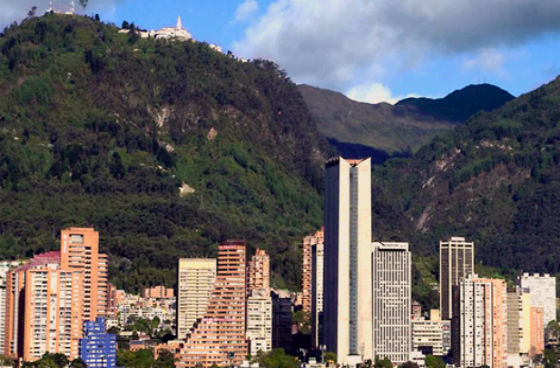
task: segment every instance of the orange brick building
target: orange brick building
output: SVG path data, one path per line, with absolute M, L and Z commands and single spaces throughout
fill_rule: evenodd
M 256 252 L 252 257 L 250 262 L 248 266 L 247 289 L 247 293 L 249 293 L 253 290 L 258 289 L 270 289 L 270 259 L 268 254 L 263 250 L 257 248 Z
M 188 336 L 184 346 L 176 356 L 177 360 L 176 367 L 181 368 L 193 368 L 199 365 L 206 368 L 215 364 L 221 367 L 240 364 L 246 357 L 248 350 L 248 346 L 245 335 L 246 301 L 246 247 L 244 241 L 229 241 L 220 245 L 218 259 L 215 286 L 209 301 L 207 311 L 202 319 L 198 321 L 193 330 Z
M 162 299 L 169 299 L 174 297 L 174 290 L 171 288 L 166 288 L 166 287 L 162 285 L 158 285 L 149 288 L 145 288 L 143 292 L 143 297 L 145 298 Z
M 320 244 L 324 244 L 324 232 L 323 228 L 312 235 L 306 236 L 303 240 L 302 280 L 302 301 L 303 311 L 311 314 L 312 312 L 313 275 L 313 248 Z

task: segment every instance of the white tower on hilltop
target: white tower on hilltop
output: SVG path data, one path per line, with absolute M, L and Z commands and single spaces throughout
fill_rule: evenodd
M 182 29 L 182 21 L 180 15 L 179 15 L 177 19 L 177 23 L 176 28 L 178 29 Z

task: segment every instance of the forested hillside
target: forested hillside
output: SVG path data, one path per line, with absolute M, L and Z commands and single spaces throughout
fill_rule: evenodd
M 299 248 L 301 236 L 321 226 L 321 201 L 319 193 L 326 141 L 322 141 L 294 84 L 272 62 L 258 61 L 244 63 L 210 49 L 206 43 L 142 39 L 135 34 L 118 34 L 117 28 L 89 18 L 51 14 L 26 20 L 19 26 L 12 26 L 0 36 L 0 258 L 30 257 L 35 253 L 58 248 L 59 229 L 70 226 L 94 226 L 101 233 L 101 249 L 110 253 L 110 277 L 117 286 L 132 290 L 146 284 L 163 283 L 173 286 L 177 257 L 215 255 L 217 242 L 230 238 L 245 238 L 251 248 L 262 247 L 271 253 L 274 279 L 277 286 L 299 286 Z
M 475 241 L 477 259 L 488 265 L 520 270 L 560 273 L 560 79 L 516 99 L 492 112 L 479 114 L 465 124 L 457 127 L 452 133 L 434 139 L 431 144 L 423 147 L 411 159 L 393 159 L 374 169 L 374 236 L 383 239 L 397 238 L 411 240 L 414 251 L 432 255 L 436 252 L 439 240 L 452 235 L 465 236 Z

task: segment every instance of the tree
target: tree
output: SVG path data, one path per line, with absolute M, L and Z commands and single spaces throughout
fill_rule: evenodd
M 401 367 L 399 368 L 419 368 L 418 364 L 414 362 L 410 361 L 408 361 L 399 366 Z
M 273 349 L 271 352 L 265 353 L 259 356 L 258 361 L 261 366 L 265 368 L 298 368 L 299 366 L 297 359 L 293 356 L 289 355 L 285 353 L 284 349 L 278 348 L 280 349 Z
M 88 0 L 79 0 L 79 4 L 81 5 L 84 10 L 86 9 L 84 8 L 86 8 L 88 4 Z
M 393 366 L 391 362 L 388 358 L 384 358 L 380 360 L 377 356 L 375 359 L 374 367 L 377 368 L 392 368 Z
M 427 368 L 445 368 L 445 362 L 440 358 L 430 354 L 426 356 L 425 361 Z
M 153 366 L 153 368 L 173 368 L 175 363 L 175 359 L 174 354 L 169 351 L 162 351 L 161 353 L 160 351 L 158 358 L 155 362 Z
M 335 362 L 335 364 L 337 360 L 337 356 L 336 353 L 329 351 L 325 353 L 324 358 L 326 362 Z
M 73 359 L 69 366 L 71 368 L 87 368 L 87 364 L 80 358 Z
M 28 11 L 27 16 L 30 17 L 35 17 L 37 9 L 37 8 L 38 7 L 34 6 Z
M 547 348 L 544 350 L 543 359 L 543 363 L 545 368 L 556 368 L 560 359 L 560 353 L 558 349 L 554 348 Z

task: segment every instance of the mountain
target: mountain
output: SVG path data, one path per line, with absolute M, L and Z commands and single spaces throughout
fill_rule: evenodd
M 478 85 L 470 85 L 459 90 L 453 92 L 443 98 L 438 99 L 424 98 L 407 98 L 398 102 L 395 106 L 414 106 L 419 111 L 424 114 L 434 117 L 435 119 L 459 123 L 465 122 L 471 116 L 480 111 L 490 111 L 505 104 L 515 98 L 510 93 L 496 86 L 488 84 L 480 84 Z
M 348 153 L 348 145 L 356 144 L 384 151 L 390 156 L 395 153 L 404 154 L 415 151 L 435 137 L 453 129 L 457 123 L 463 123 L 470 116 L 481 110 L 490 110 L 499 107 L 514 97 L 496 86 L 485 84 L 465 87 L 441 99 L 413 98 L 403 100 L 395 105 L 386 103 L 372 104 L 356 102 L 340 93 L 300 84 L 298 88 L 309 108 L 321 134 L 329 138 L 334 138 L 342 144 L 334 145 L 344 154 Z
M 272 259 L 274 284 L 279 287 L 299 285 L 299 243 L 303 236 L 322 224 L 320 189 L 327 142 L 322 140 L 296 87 L 273 63 L 260 60 L 246 63 L 212 50 L 206 43 L 143 39 L 134 33 L 120 35 L 117 28 L 86 17 L 48 14 L 9 28 L 0 37 L 0 259 L 29 257 L 36 253 L 59 248 L 59 230 L 69 226 L 93 226 L 100 231 L 100 247 L 110 256 L 110 278 L 119 287 L 132 291 L 144 285 L 163 283 L 174 285 L 177 257 L 215 256 L 219 241 L 232 238 L 247 239 L 249 248 L 261 247 L 268 251 Z
M 373 169 L 374 234 L 381 239 L 409 239 L 416 254 L 434 255 L 438 248 L 438 241 L 452 235 L 460 235 L 474 240 L 477 260 L 485 264 L 501 268 L 509 273 L 521 270 L 556 273 L 560 271 L 560 77 L 552 82 L 518 98 L 491 112 L 480 113 L 448 134 L 436 138 L 408 159 L 392 159 Z

